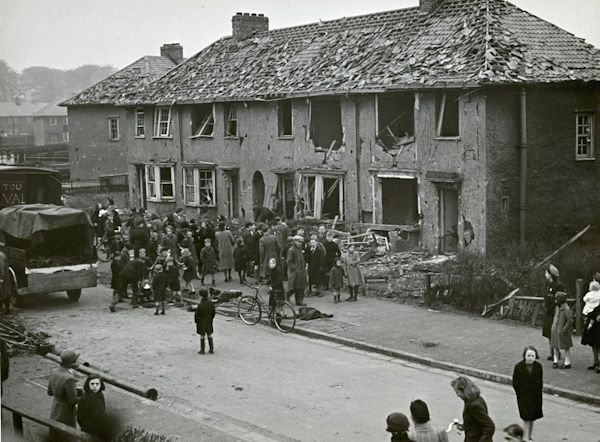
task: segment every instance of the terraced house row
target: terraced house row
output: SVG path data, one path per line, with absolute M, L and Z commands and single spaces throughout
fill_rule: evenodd
M 417 235 L 427 251 L 439 252 L 441 235 L 456 231 L 460 247 L 487 254 L 511 240 L 524 241 L 534 236 L 581 227 L 600 216 L 600 168 L 595 157 L 598 135 L 600 52 L 581 39 L 503 0 L 421 0 L 420 6 L 281 29 L 270 30 L 267 16 L 239 13 L 232 17 L 232 32 L 186 60 L 178 43 L 162 46 L 162 57 L 145 57 L 63 103 L 68 107 L 71 136 L 72 179 L 93 179 L 110 173 L 128 173 L 131 203 L 162 214 L 184 206 L 189 216 L 206 212 L 251 218 L 254 206 L 269 206 L 276 194 L 287 217 L 336 218 L 346 221 L 400 225 L 407 235 Z

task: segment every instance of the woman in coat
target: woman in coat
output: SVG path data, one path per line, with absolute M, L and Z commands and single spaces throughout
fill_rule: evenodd
M 559 281 L 559 271 L 554 265 L 550 264 L 545 273 L 545 277 L 547 281 L 547 292 L 544 298 L 544 314 L 542 335 L 548 339 L 550 350 L 550 354 L 547 358 L 547 360 L 553 360 L 553 352 L 551 344 L 551 330 L 554 317 L 554 313 L 556 305 L 555 300 L 555 296 L 558 291 L 564 291 L 564 287 Z
M 295 297 L 295 302 L 297 306 L 303 306 L 304 292 L 307 284 L 306 269 L 306 265 L 303 254 L 303 237 L 297 235 L 293 237 L 293 245 L 288 250 L 286 258 L 288 281 L 288 291 L 294 293 Z
M 76 427 L 76 405 L 80 398 L 80 392 L 75 385 L 77 381 L 71 369 L 76 366 L 79 355 L 74 351 L 70 349 L 62 350 L 60 355 L 61 361 L 61 366 L 52 370 L 47 389 L 47 394 L 53 397 L 51 409 L 50 418 L 72 427 Z M 51 430 L 51 438 L 58 436 Z
M 571 369 L 570 350 L 573 344 L 571 336 L 573 327 L 573 314 L 566 302 L 566 293 L 562 292 L 556 292 L 556 307 L 551 332 L 551 344 L 553 351 L 553 368 Z M 562 349 L 564 353 L 564 364 L 559 366 L 560 352 Z
M 228 230 L 225 229 L 225 223 L 221 222 L 215 236 L 217 242 L 219 253 L 219 270 L 224 272 L 226 283 L 232 279 L 231 275 L 231 271 L 235 264 L 233 256 L 233 246 L 235 242 L 232 233 Z
M 350 245 L 348 249 L 348 253 L 346 257 L 346 275 L 348 280 L 348 284 L 350 292 L 350 296 L 345 300 L 352 302 L 357 301 L 357 297 L 360 286 L 365 282 L 361 271 L 359 267 L 360 259 L 359 253 L 355 251 L 354 245 Z
M 531 440 L 532 436 L 534 421 L 543 417 L 542 404 L 543 370 L 541 364 L 536 360 L 540 358 L 537 351 L 533 346 L 526 346 L 522 355 L 522 360 L 516 364 L 513 371 L 512 384 L 516 394 L 518 407 L 520 416 L 524 423 L 524 429 L 526 440 Z
M 459 429 L 465 430 L 464 442 L 492 442 L 495 429 L 495 425 L 488 413 L 487 405 L 484 399 L 481 397 L 479 388 L 469 379 L 460 375 L 450 383 L 457 396 L 464 401 L 463 416 L 463 423 L 459 425 Z
M 582 312 L 585 317 L 584 329 L 582 337 L 581 343 L 592 347 L 593 357 L 592 365 L 587 368 L 593 370 L 600 374 L 600 362 L 599 358 L 600 348 L 600 283 L 595 280 L 590 283 L 589 292 L 582 298 L 585 304 Z

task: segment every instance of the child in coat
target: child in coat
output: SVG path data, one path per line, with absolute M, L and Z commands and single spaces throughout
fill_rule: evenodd
M 343 283 L 344 271 L 342 265 L 342 258 L 337 258 L 334 266 L 330 269 L 329 278 L 329 286 L 334 293 L 334 303 L 340 302 L 341 290 L 343 287 Z
M 208 291 L 202 288 L 199 292 L 201 297 L 201 301 L 195 312 L 194 318 L 196 325 L 196 331 L 200 336 L 200 349 L 199 354 L 205 354 L 205 336 L 208 336 L 209 349 L 209 353 L 214 353 L 214 344 L 212 336 L 213 332 L 213 320 L 216 314 L 214 304 L 213 306 L 212 301 L 208 296 Z
M 163 267 L 161 264 L 157 264 L 154 268 L 154 273 L 152 283 L 152 287 L 156 309 L 154 315 L 159 315 L 159 307 L 161 307 L 161 315 L 165 315 L 165 304 L 167 288 L 169 284 L 169 279 L 167 275 L 163 271 Z
M 109 308 L 110 312 L 116 312 L 116 304 L 122 300 L 122 284 L 120 278 L 120 273 L 123 266 L 120 253 L 113 257 L 111 264 L 111 287 L 113 290 L 113 296 Z
M 247 252 L 245 247 L 243 238 L 237 237 L 233 252 L 234 256 L 234 265 L 235 269 L 238 273 L 240 283 L 246 283 L 246 278 L 247 256 Z
M 167 276 L 168 280 L 168 287 L 170 291 L 170 301 L 172 302 L 174 298 L 179 299 L 180 295 L 180 280 L 179 269 L 175 261 L 172 256 L 168 257 L 165 262 L 165 268 L 164 270 Z
M 217 257 L 215 249 L 211 246 L 212 242 L 210 238 L 206 238 L 204 241 L 204 246 L 200 253 L 200 258 L 202 263 L 202 267 L 201 284 L 204 285 L 204 280 L 206 275 L 211 275 L 211 282 L 212 286 L 215 286 L 215 282 L 214 275 L 216 264 Z
M 183 278 L 185 285 L 184 290 L 187 290 L 190 295 L 195 293 L 194 287 L 192 283 L 193 278 L 196 276 L 196 264 L 193 258 L 189 249 L 186 248 L 182 249 L 183 271 Z
M 360 261 L 360 257 L 359 253 L 355 251 L 355 246 L 351 244 L 348 249 L 348 253 L 346 259 L 346 274 L 348 279 L 348 283 L 350 291 L 350 296 L 345 300 L 351 302 L 356 302 L 359 289 L 362 284 L 364 284 L 364 279 L 359 265 Z

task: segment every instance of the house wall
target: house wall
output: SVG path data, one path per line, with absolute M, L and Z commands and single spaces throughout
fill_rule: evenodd
M 534 239 L 550 234 L 571 233 L 580 230 L 589 223 L 595 224 L 600 216 L 600 207 L 597 203 L 600 199 L 600 167 L 598 154 L 600 150 L 600 87 L 594 87 L 528 88 L 527 103 L 528 156 L 527 179 L 527 238 Z M 580 161 L 575 160 L 575 114 L 577 110 L 595 112 L 594 145 L 597 159 Z M 551 210 L 552 216 L 548 216 Z
M 48 144 L 56 144 L 65 142 L 63 139 L 63 133 L 68 131 L 68 127 L 65 116 L 55 116 L 57 125 L 50 125 L 50 116 L 45 116 L 41 117 L 34 117 L 33 128 L 34 140 L 35 146 L 40 146 Z
M 97 183 L 100 175 L 107 175 L 123 173 L 127 173 L 127 145 L 133 138 L 132 131 L 126 123 L 125 109 L 112 106 L 72 106 L 68 108 L 69 132 L 69 154 L 71 165 L 70 169 L 71 181 L 79 182 Z M 120 141 L 111 141 L 109 137 L 108 117 L 119 117 Z
M 328 169 L 345 171 L 344 183 L 345 221 L 352 223 L 377 216 L 380 196 L 376 187 L 377 177 L 415 177 L 418 181 L 418 195 L 422 224 L 422 242 L 428 251 L 437 252 L 440 233 L 439 184 L 429 177 L 431 173 L 445 173 L 459 178 L 456 183 L 443 183 L 457 188 L 459 196 L 459 217 L 457 228 L 462 240 L 465 220 L 474 229 L 475 239 L 466 248 L 485 254 L 486 223 L 485 152 L 485 96 L 467 91 L 460 103 L 460 137 L 449 139 L 436 139 L 435 93 L 419 93 L 415 103 L 415 143 L 398 157 L 398 168 L 392 168 L 392 159 L 376 142 L 376 101 L 374 96 L 341 97 L 341 108 L 345 145 L 331 156 L 326 165 L 322 165 L 325 153 L 316 151 L 308 137 L 310 105 L 307 99 L 293 99 L 293 137 L 283 138 L 278 137 L 277 102 L 251 102 L 238 108 L 238 139 L 224 139 L 224 105 L 216 103 L 214 137 L 192 138 L 192 106 L 176 106 L 172 112 L 172 139 L 153 139 L 151 135 L 153 108 L 145 108 L 147 136 L 143 139 L 128 138 L 129 148 L 130 199 L 133 206 L 139 199 L 140 191 L 135 173 L 137 164 L 174 164 L 176 197 L 172 202 L 148 203 L 148 210 L 163 214 L 183 206 L 182 166 L 200 162 L 214 163 L 218 167 L 239 167 L 239 206 L 245 218 L 252 219 L 253 196 L 252 185 L 255 171 L 262 173 L 267 193 L 275 190 L 277 183 L 276 169 L 320 168 L 323 174 Z M 229 182 L 224 171 L 216 169 L 216 192 L 217 206 L 213 208 L 186 207 L 187 215 L 195 217 L 203 213 L 228 213 L 227 200 Z M 127 110 L 127 127 L 133 127 L 134 109 Z

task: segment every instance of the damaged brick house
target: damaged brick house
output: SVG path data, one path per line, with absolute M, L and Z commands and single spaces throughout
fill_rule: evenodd
M 128 127 L 136 126 L 135 109 L 142 109 L 146 117 L 145 137 L 127 139 L 131 202 L 162 214 L 184 206 L 189 215 L 207 212 L 250 218 L 252 206 L 270 205 L 271 194 L 279 195 L 286 215 L 399 225 L 407 231 L 418 229 L 423 246 L 430 252 L 457 245 L 483 254 L 510 240 L 522 240 L 557 225 L 582 226 L 600 216 L 598 180 L 600 169 L 593 153 L 598 140 L 600 53 L 582 40 L 502 0 L 421 0 L 421 6 L 270 31 L 267 16 L 239 13 L 232 18 L 233 36 L 220 39 L 137 93 L 124 95 L 119 101 Z M 440 243 L 441 236 L 454 231 L 459 241 L 447 246 Z
M 160 56 L 144 56 L 117 72 L 65 101 L 59 105 L 67 107 L 70 133 L 69 153 L 71 182 L 78 183 L 98 184 L 100 176 L 127 174 L 127 147 L 130 139 L 144 136 L 145 118 L 143 110 L 117 107 L 116 103 L 124 93 L 136 91 L 142 88 L 148 83 L 160 77 L 172 69 L 183 60 L 183 49 L 178 43 L 161 45 Z M 131 126 L 124 123 L 129 119 L 134 121 Z

